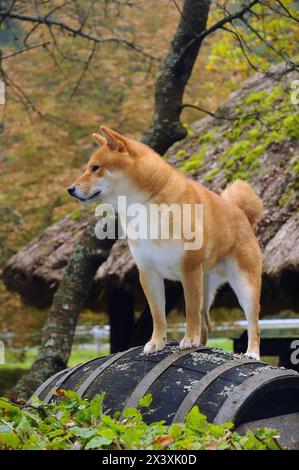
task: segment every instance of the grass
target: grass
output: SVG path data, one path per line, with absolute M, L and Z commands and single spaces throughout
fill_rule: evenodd
M 28 351 L 23 361 L 20 360 L 20 358 L 15 358 L 12 356 L 8 357 L 7 363 L 0 365 L 0 396 L 15 385 L 22 375 L 25 372 L 29 369 L 36 357 L 37 353 L 36 351 Z M 108 349 L 99 354 L 92 350 L 73 350 L 71 356 L 67 366 L 73 366 L 82 362 L 85 362 L 96 357 L 108 354 Z
M 19 359 L 15 360 L 11 357 L 8 358 L 6 364 L 0 365 L 0 373 L 5 370 L 14 368 L 26 370 L 31 366 L 35 359 L 37 355 L 37 351 L 28 351 L 23 361 Z M 108 349 L 100 353 L 97 353 L 93 350 L 76 350 L 72 351 L 68 364 L 69 367 L 73 366 L 82 362 L 85 362 L 98 356 L 108 355 Z
M 206 344 L 210 347 L 215 348 L 220 348 L 230 352 L 233 352 L 233 340 L 225 338 L 212 338 L 214 339 L 209 339 L 208 344 Z

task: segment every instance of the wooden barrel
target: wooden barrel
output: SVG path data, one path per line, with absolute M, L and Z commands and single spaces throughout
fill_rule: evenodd
M 139 399 L 149 392 L 154 397 L 149 411 L 144 418 L 147 422 L 160 420 L 164 420 L 169 424 L 173 422 L 182 422 L 187 414 L 194 405 L 198 405 L 201 412 L 207 416 L 209 422 L 220 423 L 229 421 L 234 422 L 236 427 L 245 425 L 249 428 L 252 421 L 257 427 L 257 421 L 262 420 L 264 425 L 276 422 L 278 417 L 287 415 L 285 430 L 292 439 L 293 447 L 299 446 L 299 374 L 294 371 L 280 368 L 261 362 L 213 348 L 202 347 L 181 351 L 176 343 L 170 343 L 164 350 L 154 355 L 144 356 L 142 346 L 105 357 L 101 357 L 62 371 L 51 377 L 38 388 L 35 395 L 47 402 L 59 399 L 54 393 L 58 389 L 74 390 L 82 397 L 90 399 L 97 393 L 106 392 L 104 407 L 111 413 L 138 405 Z

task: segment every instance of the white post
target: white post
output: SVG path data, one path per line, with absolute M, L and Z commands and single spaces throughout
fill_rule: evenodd
M 0 340 L 0 364 L 5 364 L 5 346 L 4 342 Z
M 4 105 L 5 103 L 5 85 L 4 81 L 0 80 L 0 105 Z

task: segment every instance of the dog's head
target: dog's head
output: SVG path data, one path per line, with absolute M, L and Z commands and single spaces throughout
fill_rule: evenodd
M 94 152 L 89 160 L 85 171 L 68 189 L 69 194 L 82 202 L 88 203 L 97 200 L 104 202 L 108 201 L 114 194 L 115 185 L 129 174 L 138 153 L 138 148 L 135 147 L 142 144 L 130 139 L 104 126 L 100 126 L 104 136 L 97 134 L 93 134 L 93 136 L 101 147 Z

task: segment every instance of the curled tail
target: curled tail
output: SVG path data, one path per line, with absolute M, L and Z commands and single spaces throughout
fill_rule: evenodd
M 244 212 L 252 226 L 261 218 L 263 211 L 263 203 L 260 197 L 255 193 L 250 185 L 246 182 L 238 179 L 231 184 L 225 188 L 221 195 L 225 199 L 233 202 Z

